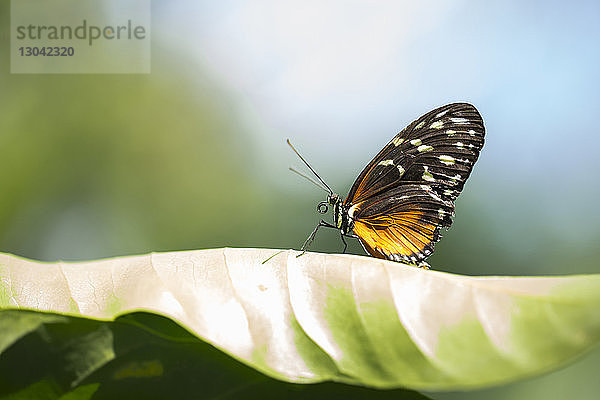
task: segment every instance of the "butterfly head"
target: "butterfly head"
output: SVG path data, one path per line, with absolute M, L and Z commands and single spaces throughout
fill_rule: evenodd
M 344 221 L 343 214 L 342 199 L 337 193 L 332 193 L 327 196 L 327 200 L 319 203 L 317 207 L 317 211 L 322 214 L 327 213 L 329 209 L 329 205 L 333 207 L 334 215 L 334 223 L 337 228 L 341 229 Z
M 327 200 L 320 202 L 317 206 L 317 211 L 322 214 L 326 214 L 328 211 L 330 206 L 334 207 L 334 210 L 339 203 L 341 203 L 341 199 L 339 195 L 335 193 L 332 193 L 327 196 Z

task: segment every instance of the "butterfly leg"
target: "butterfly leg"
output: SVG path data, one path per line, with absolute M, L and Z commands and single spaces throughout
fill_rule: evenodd
M 307 250 L 313 241 L 318 230 L 321 226 L 331 228 L 338 229 L 335 226 L 323 220 L 321 220 L 306 240 L 303 245 L 301 249 L 302 253 L 296 256 L 298 257 L 302 256 Z
M 347 249 L 347 244 L 344 238 L 344 234 L 340 232 L 340 236 L 342 241 L 344 245 L 344 247 L 342 252 L 344 255 Z

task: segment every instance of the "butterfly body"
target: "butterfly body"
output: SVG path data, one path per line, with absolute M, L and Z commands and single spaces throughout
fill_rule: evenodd
M 454 213 L 454 202 L 462 190 L 483 145 L 485 131 L 482 119 L 475 107 L 466 103 L 453 103 L 435 109 L 415 120 L 393 138 L 367 165 L 355 181 L 344 201 L 320 179 L 330 193 L 325 201 L 318 204 L 317 211 L 326 213 L 329 205 L 333 207 L 333 224 L 321 220 L 302 247 L 304 251 L 310 244 L 320 226 L 338 229 L 345 245 L 345 237 L 357 238 L 368 253 L 376 257 L 426 267 L 425 259 L 433 253 L 435 243 L 441 238 L 440 229 L 450 227 Z

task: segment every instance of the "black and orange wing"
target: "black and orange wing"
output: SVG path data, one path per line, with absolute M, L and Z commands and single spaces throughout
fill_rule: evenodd
M 416 263 L 422 261 L 433 252 L 433 246 L 440 238 L 440 228 L 450 226 L 453 209 L 452 205 L 439 199 L 435 199 L 428 191 L 415 184 L 398 186 L 384 195 L 358 203 L 354 211 L 354 221 L 353 230 L 367 251 L 372 255 L 379 258 Z
M 440 229 L 451 225 L 454 214 L 454 201 L 462 190 L 484 143 L 484 128 L 482 119 L 474 106 L 464 103 L 454 103 L 435 109 L 413 122 L 389 142 L 359 175 L 344 203 L 355 233 L 367 251 L 374 256 L 392 260 L 416 263 L 421 262 L 432 253 L 434 244 L 441 238 Z

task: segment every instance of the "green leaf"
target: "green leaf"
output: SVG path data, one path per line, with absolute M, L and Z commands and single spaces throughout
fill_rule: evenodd
M 61 321 L 52 322 L 42 318 L 38 329 L 26 335 L 0 357 L 0 399 L 96 399 L 140 398 L 147 399 L 254 399 L 309 398 L 316 400 L 366 398 L 403 400 L 423 400 L 428 398 L 416 392 L 404 390 L 381 391 L 340 384 L 328 383 L 312 385 L 299 385 L 274 380 L 239 362 L 193 335 L 169 319 L 152 314 L 138 312 L 119 317 L 109 322 L 88 320 L 71 317 L 60 317 Z M 85 340 L 86 332 L 111 331 L 113 357 L 81 380 L 70 361 L 74 358 L 83 359 L 98 352 L 98 348 L 106 348 L 106 341 L 95 342 Z M 30 315 L 31 319 L 47 315 L 25 311 L 3 310 L 0 314 Z
M 382 388 L 409 388 L 421 390 L 459 390 L 500 384 L 557 368 L 597 344 L 600 338 L 600 275 L 557 277 L 470 277 L 425 270 L 368 257 L 308 253 L 298 259 L 297 252 L 256 249 L 219 249 L 155 254 L 79 263 L 39 263 L 0 254 L 0 309 L 24 309 L 115 322 L 111 323 L 60 321 L 61 316 L 45 315 L 48 320 L 40 321 L 36 332 L 42 343 L 57 343 L 69 373 L 57 381 L 74 386 L 95 382 L 92 377 L 110 368 L 112 379 L 143 379 L 159 376 L 169 370 L 159 356 L 144 361 L 134 357 L 129 365 L 117 356 L 125 348 L 135 349 L 145 341 L 198 345 L 197 337 L 269 376 L 289 382 L 311 383 L 329 380 Z M 29 339 L 35 326 L 29 313 L 23 313 L 23 323 L 13 323 L 0 342 L 5 348 L 20 337 Z M 176 328 L 153 327 L 154 319 L 131 313 L 142 311 L 170 318 L 189 331 L 190 335 Z M 143 330 L 145 335 L 120 333 L 116 344 L 115 324 Z M 78 340 L 61 342 L 60 338 L 78 336 Z M 0 315 L 0 322 L 16 317 Z M 119 361 L 119 374 L 112 363 Z

